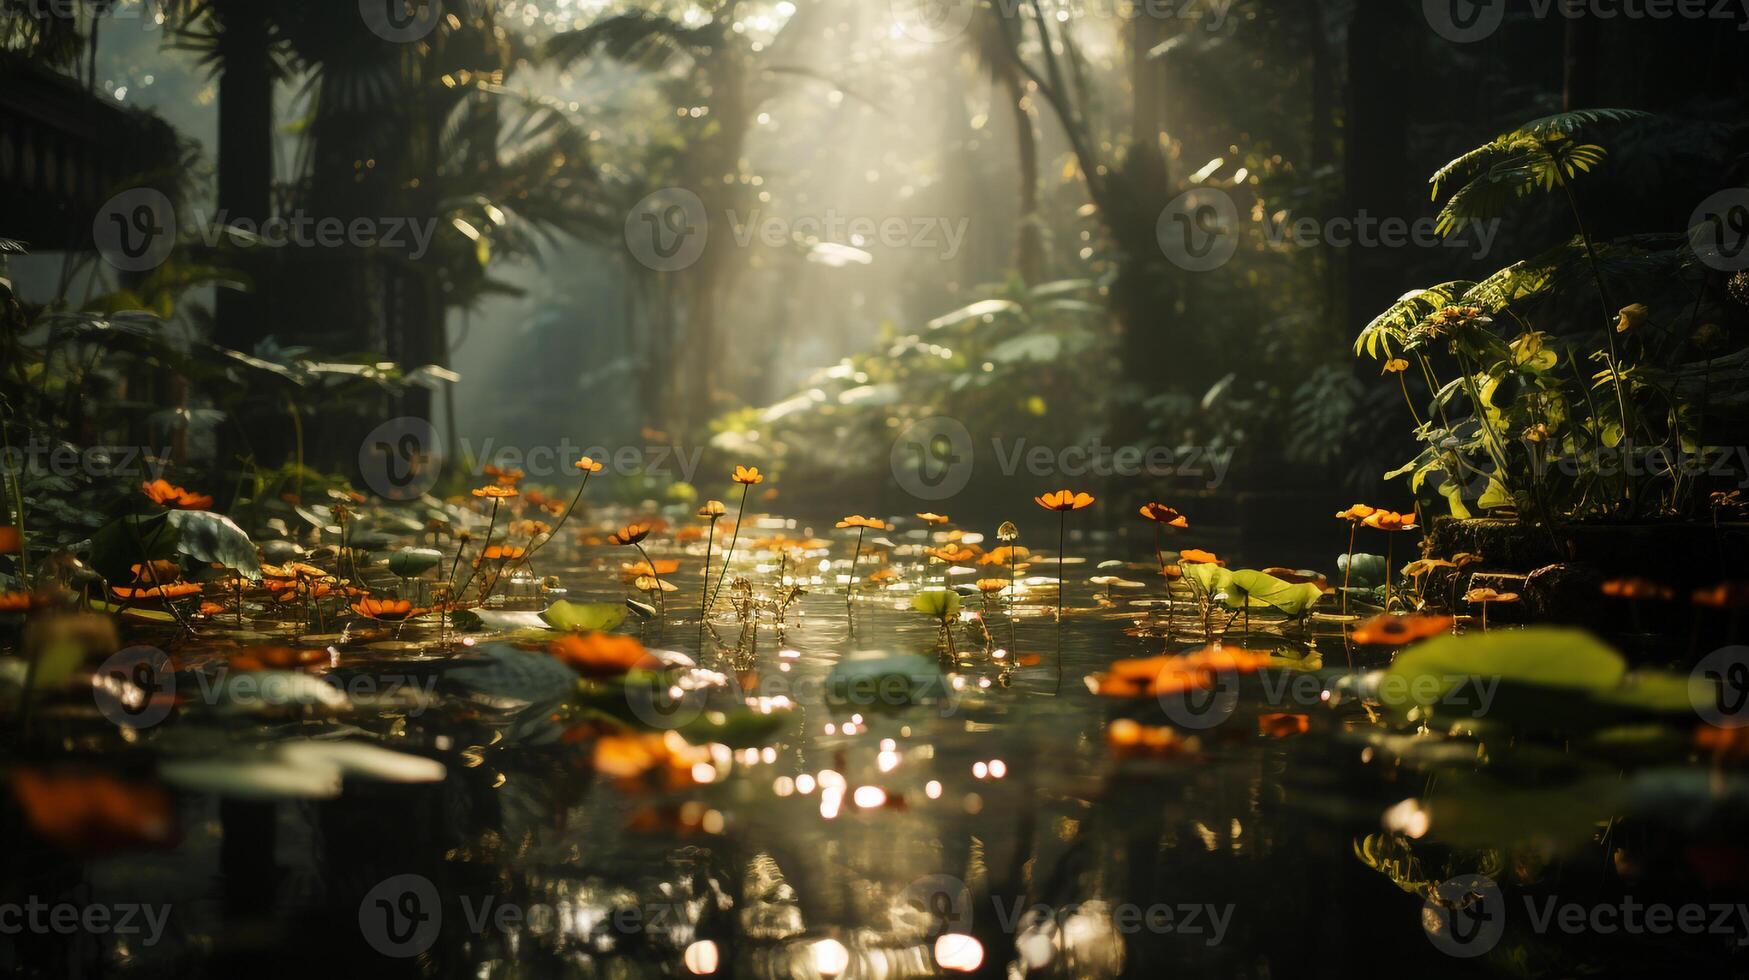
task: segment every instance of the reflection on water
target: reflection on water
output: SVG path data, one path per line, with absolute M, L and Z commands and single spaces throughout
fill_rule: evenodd
M 811 555 L 807 564 L 748 563 L 736 572 L 764 582 L 784 573 L 808 591 L 786 604 L 777 589 L 736 592 L 740 602 L 774 599 L 748 628 L 724 611 L 701 631 L 694 580 L 680 575 L 665 618 L 632 625 L 649 647 L 686 653 L 714 687 L 659 706 L 705 719 L 740 702 L 782 720 L 775 736 L 694 748 L 672 733 L 611 742 L 561 703 L 569 685 L 481 640 L 429 665 L 436 702 L 359 721 L 396 747 L 444 760 L 448 775 L 435 785 L 350 781 L 337 799 L 276 803 L 194 796 L 185 802 L 183 842 L 172 852 L 31 869 L 30 888 L 97 902 L 168 903 L 166 935 L 151 947 L 123 935 L 59 946 L 41 937 L 18 948 L 42 972 L 45 949 L 71 973 L 307 976 L 353 956 L 375 973 L 468 977 L 589 976 L 921 977 L 949 973 L 1040 977 L 1325 975 L 1385 969 L 1442 975 L 1474 971 L 1478 963 L 1441 951 L 1423 926 L 1425 883 L 1461 869 L 1450 851 L 1413 852 L 1428 817 L 1405 802 L 1430 788 L 1416 755 L 1375 726 L 1362 702 L 1335 694 L 1337 671 L 1309 673 L 1306 690 L 1266 697 L 1249 688 L 1192 725 L 1167 726 L 1159 710 L 1095 697 L 1081 679 L 1120 658 L 1187 649 L 1194 639 L 1167 636 L 1161 612 L 1118 584 L 1090 585 L 1091 563 L 1068 566 L 1070 615 L 1054 621 L 1054 563 L 1034 564 L 1030 601 L 1011 618 L 1006 603 L 968 598 L 964 617 L 988 609 L 982 624 L 961 624 L 951 654 L 936 623 L 908 607 L 918 584 L 938 585 L 944 568 L 895 565 L 889 593 L 860 597 L 847 615 L 839 573 Z M 946 673 L 939 690 L 913 704 L 844 704 L 831 697 L 834 668 L 865 650 L 917 655 Z M 616 562 L 560 571 L 572 595 L 620 595 Z M 1337 633 L 1283 651 L 1309 667 L 1349 659 Z M 405 662 L 367 651 L 337 655 L 337 673 L 406 670 Z M 1499 879 L 1538 880 L 1559 871 L 1557 855 L 1538 868 L 1493 866 Z M 1575 954 L 1557 938 L 1534 948 L 1557 963 Z M 333 725 L 309 723 L 278 734 L 337 734 Z M 198 738 L 175 727 L 156 738 Z

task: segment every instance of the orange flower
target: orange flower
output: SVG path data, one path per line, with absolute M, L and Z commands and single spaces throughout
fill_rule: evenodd
M 0 554 L 18 554 L 22 548 L 22 534 L 17 526 L 0 526 Z
M 1353 642 L 1364 645 L 1404 645 L 1444 633 L 1450 630 L 1455 622 L 1452 617 L 1446 616 L 1417 614 L 1403 615 L 1382 614 L 1356 625 L 1350 635 Z
M 649 653 L 642 643 L 629 636 L 600 633 L 568 634 L 549 644 L 548 650 L 551 655 L 585 677 L 600 678 L 620 676 L 634 669 L 658 669 L 662 662 Z
M 1106 741 L 1115 756 L 1155 756 L 1172 757 L 1187 754 L 1196 748 L 1195 740 L 1187 738 L 1170 727 L 1144 725 L 1132 719 L 1120 718 L 1112 721 L 1107 729 Z
M 715 519 L 724 516 L 726 509 L 722 501 L 713 499 L 707 501 L 697 509 L 697 517 L 704 519 Z
M 607 538 L 609 543 L 618 546 L 636 545 L 646 539 L 652 530 L 652 525 L 647 522 L 635 522 L 622 527 Z
M 950 564 L 958 564 L 970 561 L 977 557 L 977 553 L 969 547 L 954 545 L 948 545 L 940 548 L 925 549 L 926 553 L 940 561 Z
M 581 472 L 588 474 L 593 474 L 601 472 L 604 468 L 604 464 L 599 462 L 588 456 L 584 456 L 574 463 L 574 467 Z
M 1034 498 L 1036 503 L 1044 509 L 1056 511 L 1068 511 L 1084 509 L 1094 503 L 1095 498 L 1087 493 L 1068 490 L 1061 490 L 1054 493 L 1049 493 Z
M 386 622 L 402 622 L 426 611 L 415 609 L 410 601 L 403 600 L 363 598 L 350 606 L 355 613 L 369 619 Z
M 262 646 L 249 648 L 231 657 L 230 666 L 241 671 L 300 671 L 314 669 L 326 664 L 330 656 L 326 649 L 307 647 Z
M 1159 503 L 1148 503 L 1140 508 L 1140 514 L 1145 518 L 1163 525 L 1176 528 L 1188 528 L 1188 519 L 1175 509 Z
M 982 592 L 988 594 L 1001 592 L 1011 584 L 1009 579 L 991 578 L 993 579 L 980 579 L 976 581 L 976 587 Z
M 522 547 L 503 544 L 495 544 L 487 547 L 483 552 L 479 561 L 508 561 L 520 559 L 526 555 L 526 549 Z
M 36 603 L 36 598 L 29 592 L 20 590 L 0 593 L 0 613 L 19 613 L 28 612 Z
M 660 592 L 664 593 L 678 591 L 678 588 L 671 583 L 658 577 L 648 576 L 637 576 L 632 582 L 633 587 L 642 592 Z
M 662 559 L 664 560 L 654 560 L 653 564 L 642 561 L 630 564 L 621 564 L 621 575 L 628 581 L 641 577 L 655 575 L 671 575 L 677 572 L 679 567 L 679 560 Z
M 201 586 L 194 583 L 171 583 L 159 587 L 141 588 L 111 587 L 113 592 L 118 598 L 128 601 L 157 600 L 171 600 L 201 593 Z
M 160 560 L 149 563 L 135 563 L 130 567 L 134 576 L 133 585 L 150 585 L 156 583 L 168 583 L 180 578 L 181 570 L 176 561 Z
M 692 746 L 677 731 L 602 736 L 596 740 L 593 756 L 594 767 L 599 773 L 625 781 L 646 778 L 662 786 L 677 789 L 691 785 L 693 766 L 710 761 L 710 751 L 702 746 Z
M 1631 577 L 1606 581 L 1601 587 L 1602 595 L 1633 600 L 1653 599 L 1660 600 L 1672 600 L 1675 594 L 1673 589 L 1645 578 Z
M 881 568 L 867 576 L 865 581 L 872 584 L 885 582 L 895 579 L 899 577 L 899 571 L 895 568 L 889 566 Z
M 1304 734 L 1309 730 L 1309 717 L 1304 714 L 1272 713 L 1262 715 L 1258 717 L 1260 735 L 1275 738 L 1281 738 Z
M 471 490 L 472 495 L 477 498 L 486 498 L 505 499 L 517 497 L 519 492 L 514 486 L 489 485 Z
M 749 486 L 761 484 L 764 479 L 757 467 L 746 467 L 737 465 L 732 475 L 732 482 Z
M 512 535 L 532 538 L 544 534 L 551 533 L 552 527 L 541 520 L 525 519 L 512 522 L 508 525 L 507 532 Z
M 914 515 L 928 525 L 946 525 L 950 520 L 948 516 L 929 512 L 925 512 Z
M 836 527 L 840 529 L 852 528 L 852 527 L 870 530 L 883 531 L 888 530 L 888 526 L 880 519 L 855 515 L 851 515 L 837 522 Z
M 1224 565 L 1225 563 L 1213 553 L 1197 549 L 1186 549 L 1179 554 L 1179 563 L 1183 565 L 1206 564 Z
M 1484 605 L 1494 603 L 1509 604 L 1519 602 L 1521 597 L 1516 593 L 1502 593 L 1490 588 L 1476 588 L 1468 591 L 1465 597 L 1468 603 Z
M 1210 647 L 1180 655 L 1113 661 L 1107 672 L 1090 675 L 1088 682 L 1094 692 L 1103 696 L 1122 697 L 1162 696 L 1204 689 L 1212 683 L 1216 673 L 1235 674 L 1255 673 L 1270 661 L 1270 654 L 1234 648 Z
M 1414 521 L 1414 514 L 1405 514 L 1384 510 L 1379 510 L 1365 517 L 1362 521 L 1366 526 L 1386 532 L 1405 532 L 1415 530 L 1418 526 Z
M 1693 604 L 1718 609 L 1740 609 L 1749 604 L 1749 582 L 1738 581 L 1722 583 L 1713 587 L 1695 591 L 1692 596 Z
M 141 485 L 142 492 L 156 504 L 174 509 L 197 510 L 209 510 L 213 504 L 213 499 L 210 495 L 196 494 L 160 478 Z
M 11 790 L 35 834 L 69 852 L 83 854 L 172 844 L 175 836 L 175 813 L 168 793 L 159 785 L 122 781 L 108 775 L 58 772 L 19 768 L 10 773 Z
M 1022 546 L 1002 546 L 990 551 L 978 559 L 978 565 L 1005 565 L 1024 563 L 1030 556 L 1030 551 Z
M 1339 512 L 1334 515 L 1337 519 L 1346 520 L 1357 523 L 1361 522 L 1378 512 L 1376 508 L 1363 504 L 1356 503 L 1345 511 Z

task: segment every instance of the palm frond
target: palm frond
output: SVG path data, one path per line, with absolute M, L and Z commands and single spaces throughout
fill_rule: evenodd
M 697 59 L 710 52 L 721 40 L 714 21 L 698 27 L 689 27 L 671 18 L 647 11 L 637 10 L 608 16 L 579 30 L 557 34 L 545 46 L 545 54 L 559 66 L 568 66 L 601 52 L 616 61 L 648 70 L 662 70 L 682 56 Z
M 1408 332 L 1439 310 L 1452 305 L 1476 285 L 1466 281 L 1453 281 L 1426 289 L 1413 291 L 1403 296 L 1387 310 L 1374 318 L 1360 334 L 1354 345 L 1354 351 L 1357 356 L 1363 351 L 1376 360 L 1381 356 L 1381 345 L 1396 344 L 1399 350 L 1406 345 Z

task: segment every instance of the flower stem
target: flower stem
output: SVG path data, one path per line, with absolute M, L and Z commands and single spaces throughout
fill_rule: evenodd
M 642 558 L 657 586 L 656 591 L 658 596 L 661 615 L 665 618 L 665 591 L 657 569 L 653 562 L 647 554 L 641 543 L 635 543 L 634 546 Z
M 724 562 L 715 587 L 712 591 L 709 605 L 713 606 L 720 595 L 720 590 L 734 551 L 738 538 L 739 529 L 742 523 L 750 484 L 744 483 L 742 496 L 738 510 L 736 524 L 729 547 L 725 554 Z
M 861 546 L 866 529 L 859 526 L 858 535 L 847 585 L 846 598 L 847 613 L 851 608 L 851 601 L 856 579 L 856 571 L 860 556 Z

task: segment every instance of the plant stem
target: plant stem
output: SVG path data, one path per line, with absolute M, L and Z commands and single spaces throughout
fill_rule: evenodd
M 744 482 L 742 496 L 738 510 L 736 524 L 726 556 L 715 587 L 712 591 L 709 604 L 714 606 L 716 600 L 720 595 L 720 590 L 734 551 L 738 538 L 739 529 L 744 517 L 745 505 L 750 485 Z
M 855 575 L 859 559 L 865 528 L 859 527 L 857 540 L 853 557 L 846 594 L 846 604 L 847 614 L 851 607 L 852 596 L 856 580 Z
M 633 544 L 642 558 L 657 586 L 656 591 L 659 601 L 660 613 L 665 619 L 665 591 L 657 569 L 640 543 Z
M 489 548 L 491 544 L 491 536 L 495 529 L 495 523 L 501 501 L 500 497 L 493 497 L 493 507 L 489 521 L 488 528 L 485 535 L 482 554 L 484 554 L 484 549 Z M 454 594 L 458 602 L 465 594 L 466 588 L 472 581 L 477 572 L 477 568 L 470 568 L 470 576 L 455 590 Z M 461 553 L 458 549 L 457 563 L 459 563 Z
M 709 567 L 715 528 L 718 518 L 714 515 L 710 519 L 707 535 L 707 546 L 702 577 L 701 600 L 701 618 L 699 632 L 699 642 L 701 653 L 704 628 L 707 617 L 707 603 L 710 590 Z
M 1349 588 L 1357 529 L 1358 523 L 1350 519 L 1351 530 L 1346 562 L 1344 566 L 1344 576 L 1342 610 L 1342 615 L 1346 617 L 1348 613 Z

